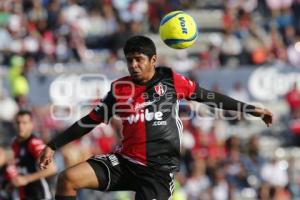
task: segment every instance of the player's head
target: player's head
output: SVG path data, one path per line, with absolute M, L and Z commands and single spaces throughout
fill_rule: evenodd
M 127 65 L 129 72 L 131 76 L 134 80 L 135 81 L 139 83 L 144 83 L 151 79 L 153 76 L 155 72 L 155 67 L 157 58 L 156 55 L 156 48 L 154 43 L 150 38 L 143 36 L 134 36 L 130 38 L 129 38 L 126 43 L 123 49 L 127 61 Z
M 32 114 L 30 111 L 26 110 L 22 110 L 17 113 L 16 118 L 17 136 L 19 140 L 23 140 L 26 139 L 32 134 L 33 128 Z

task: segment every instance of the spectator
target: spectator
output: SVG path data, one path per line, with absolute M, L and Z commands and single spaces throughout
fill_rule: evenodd
M 299 42 L 295 42 L 295 43 L 288 46 L 287 49 L 287 55 L 289 63 L 290 64 L 295 67 L 299 68 L 300 64 L 300 44 Z
M 9 72 L 9 78 L 11 89 L 12 96 L 14 97 L 20 108 L 26 108 L 27 105 L 28 107 L 27 96 L 29 92 L 29 87 L 27 79 L 24 77 L 23 73 L 25 62 L 24 58 L 19 56 L 15 56 L 11 58 L 11 64 Z
M 225 33 L 221 46 L 221 50 L 220 55 L 221 64 L 225 66 L 229 66 L 236 67 L 239 63 L 239 56 L 241 55 L 242 51 L 242 46 L 240 40 L 234 35 L 233 35 L 231 31 L 227 30 Z
M 297 83 L 294 83 L 292 87 L 285 96 L 285 99 L 290 109 L 290 113 L 292 118 L 296 116 L 294 115 L 299 112 L 300 108 L 300 91 L 298 90 Z
M 299 190 L 300 181 L 299 183 L 300 177 L 300 173 L 299 169 L 296 165 L 296 161 L 294 157 L 291 157 L 289 160 L 288 177 L 289 175 L 289 185 L 288 187 L 291 192 L 292 198 L 295 199 L 300 198 L 300 188 Z
M 225 160 L 226 168 L 225 166 L 227 179 L 232 188 L 230 189 L 234 189 L 239 190 L 236 192 L 240 192 L 243 188 L 249 187 L 249 185 L 247 181 L 247 176 L 245 166 L 244 167 L 242 156 L 240 150 L 240 141 L 237 137 L 233 136 L 227 140 L 226 144 L 227 154 L 227 159 Z
M 263 180 L 264 181 L 270 184 L 270 185 L 282 188 L 286 187 L 288 183 L 288 179 L 287 168 L 285 168 L 283 167 L 281 162 L 278 160 L 274 158 L 275 159 L 272 159 L 270 163 L 266 163 L 262 168 L 260 174 Z M 276 175 L 276 176 L 273 175 L 277 174 Z
M 225 174 L 222 168 L 217 168 L 213 175 L 212 183 L 212 199 L 219 200 L 229 200 L 229 187 L 228 183 L 225 178 Z
M 261 184 L 261 180 L 262 180 L 260 172 L 266 161 L 260 154 L 260 150 L 258 137 L 254 135 L 255 136 L 251 136 L 248 143 L 246 148 L 247 154 L 247 155 L 243 162 L 249 176 L 250 178 L 251 176 L 251 180 L 249 183 L 251 186 L 256 188 L 257 186 Z
M 209 179 L 205 174 L 205 163 L 204 161 L 200 159 L 195 159 L 197 160 L 194 160 L 192 172 L 191 177 L 188 178 L 184 188 L 186 192 L 188 200 L 198 200 L 200 196 L 202 198 L 200 199 L 206 200 L 204 199 L 209 199 L 209 195 L 208 190 L 209 192 L 210 183 Z
M 281 9 L 289 8 L 291 5 L 293 1 L 294 0 L 267 0 L 267 2 L 266 0 L 267 4 L 271 10 L 275 11 L 274 12 Z
M 4 145 L 9 143 L 14 136 L 12 134 L 14 130 L 12 121 L 13 121 L 14 118 L 16 113 L 18 112 L 18 106 L 16 102 L 4 91 L 3 91 L 1 92 L 0 93 L 0 139 L 0 145 Z

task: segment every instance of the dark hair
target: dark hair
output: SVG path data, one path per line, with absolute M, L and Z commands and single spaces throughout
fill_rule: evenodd
M 156 48 L 154 43 L 150 38 L 143 36 L 137 35 L 139 36 L 134 36 L 128 39 L 123 49 L 125 56 L 131 53 L 141 53 L 146 55 L 150 58 L 152 58 L 153 55 L 156 55 Z
M 29 115 L 31 119 L 32 117 L 32 112 L 28 110 L 21 110 L 17 113 L 16 117 L 22 116 L 25 115 Z

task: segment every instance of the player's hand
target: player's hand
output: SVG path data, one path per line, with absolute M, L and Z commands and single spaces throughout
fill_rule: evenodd
M 254 116 L 261 117 L 261 118 L 268 127 L 273 123 L 273 114 L 267 109 L 259 108 L 255 108 L 255 110 L 253 114 Z
M 27 180 L 26 176 L 19 175 L 15 177 L 11 180 L 11 183 L 14 185 L 12 186 L 19 187 L 24 186 L 28 184 L 29 181 Z
M 40 169 L 46 169 L 48 168 L 50 163 L 53 162 L 54 151 L 49 147 L 47 146 L 42 152 L 39 159 L 39 165 Z

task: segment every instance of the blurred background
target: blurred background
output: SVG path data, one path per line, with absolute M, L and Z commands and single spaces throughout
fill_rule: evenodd
M 15 114 L 21 109 L 33 110 L 36 134 L 46 142 L 86 113 L 107 93 L 111 81 L 128 74 L 122 50 L 125 41 L 132 35 L 143 34 L 153 38 L 158 50 L 159 65 L 168 66 L 197 81 L 205 88 L 223 93 L 239 100 L 258 105 L 263 105 L 274 113 L 274 125 L 269 129 L 260 121 L 253 118 L 245 119 L 237 113 L 208 109 L 205 105 L 197 106 L 193 103 L 183 102 L 179 111 L 184 125 L 181 172 L 177 174 L 174 200 L 200 200 L 213 199 L 217 200 L 246 199 L 283 200 L 300 199 L 300 36 L 300 0 L 109 0 L 0 0 L 0 144 L 8 156 L 7 162 L 13 162 L 10 143 L 16 132 L 14 125 Z M 104 154 L 113 150 L 118 140 L 117 136 L 120 129 L 120 121 L 114 118 L 109 125 L 102 124 L 80 140 L 66 146 L 58 153 L 63 162 L 59 162 L 60 170 L 89 158 L 92 154 Z M 167 13 L 176 10 L 183 10 L 195 18 L 199 29 L 199 37 L 195 45 L 185 50 L 175 50 L 168 47 L 159 39 L 158 30 L 161 18 Z M 81 190 L 78 199 L 129 200 L 135 195 L 129 192 L 104 193 L 87 190 Z M 48 179 L 55 192 L 55 177 Z M 219 115 L 226 116 L 228 120 L 223 120 Z

